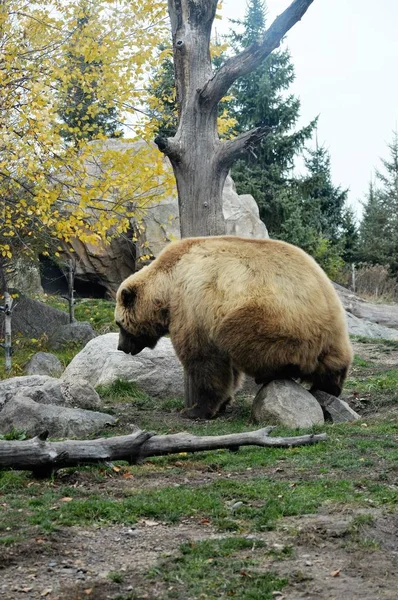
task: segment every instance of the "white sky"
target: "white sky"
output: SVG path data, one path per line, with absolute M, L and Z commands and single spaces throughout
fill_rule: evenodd
M 350 188 L 349 200 L 356 210 L 360 212 L 359 200 L 364 196 L 374 167 L 380 165 L 379 158 L 389 155 L 385 144 L 391 140 L 393 129 L 397 128 L 398 108 L 398 0 L 315 0 L 301 21 L 287 34 L 286 43 L 290 50 L 296 73 L 296 81 L 290 90 L 301 98 L 301 124 L 306 124 L 319 114 L 318 140 L 330 149 L 334 183 Z M 226 18 L 241 18 L 245 14 L 246 0 L 224 0 L 223 7 L 224 20 L 215 22 L 217 29 L 221 34 L 230 27 Z M 268 24 L 290 4 L 292 0 L 267 0 Z

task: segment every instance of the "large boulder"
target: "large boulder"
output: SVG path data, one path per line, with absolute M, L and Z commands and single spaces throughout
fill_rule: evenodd
M 78 379 L 85 379 L 94 387 L 103 384 L 108 384 L 118 379 L 135 382 L 151 396 L 164 398 L 183 397 L 184 393 L 184 379 L 182 366 L 175 354 L 173 347 L 169 338 L 162 338 L 153 350 L 146 349 L 136 356 L 129 355 L 117 350 L 118 342 L 118 333 L 110 333 L 98 337 L 89 342 L 82 351 L 75 356 L 62 375 L 63 382 L 72 382 Z
M 100 408 L 101 404 L 101 400 L 99 396 L 90 384 L 80 378 L 76 378 L 68 382 L 44 375 L 32 375 L 26 376 L 16 377 L 0 381 L 0 421 L 2 418 L 2 411 L 7 404 L 14 399 L 17 395 L 22 394 L 41 404 L 48 404 L 73 408 L 96 409 Z
M 339 296 L 346 311 L 351 315 L 365 321 L 378 324 L 384 328 L 394 328 L 398 329 L 398 305 L 376 304 L 366 301 L 351 291 L 337 284 L 333 284 Z M 370 336 L 371 337 L 385 337 L 385 339 L 398 339 L 397 337 L 393 338 L 389 338 L 385 336 L 376 336 Z M 394 334 L 398 336 L 398 331 Z M 366 334 L 357 334 L 361 336 Z
M 60 349 L 66 345 L 73 344 L 84 345 L 97 336 L 89 322 L 82 322 L 76 321 L 74 322 L 63 325 L 54 331 L 49 338 L 48 344 L 50 348 L 55 350 Z
M 22 431 L 29 437 L 48 431 L 50 437 L 68 437 L 85 438 L 96 433 L 105 427 L 114 425 L 116 421 L 114 417 L 103 413 L 79 409 L 66 408 L 50 404 L 40 404 L 24 394 L 27 388 L 23 388 L 0 412 L 0 433 L 4 434 L 13 430 Z
M 137 383 L 139 387 L 149 395 L 163 399 L 184 397 L 184 377 L 183 368 L 175 353 L 171 340 L 167 337 L 161 338 L 154 349 L 145 349 L 134 357 L 117 350 L 118 342 L 118 333 L 109 333 L 98 337 L 88 343 L 82 351 L 77 354 L 65 370 L 61 378 L 66 382 L 72 382 L 78 379 L 85 379 L 94 387 L 111 383 L 119 379 Z M 254 395 L 258 388 L 253 379 L 247 377 L 240 392 L 244 395 Z
M 60 376 L 64 369 L 62 364 L 58 357 L 51 353 L 43 352 L 36 352 L 24 367 L 24 371 L 25 375 L 46 375 L 54 377 Z
M 53 308 L 41 302 L 22 296 L 21 296 L 14 301 L 14 307 L 12 315 L 12 327 L 13 335 L 18 334 L 25 337 L 38 339 L 43 335 L 49 336 L 62 325 L 66 325 L 69 321 L 69 317 L 66 313 Z M 4 313 L 0 312 L 0 337 L 4 327 Z
M 291 380 L 275 380 L 261 388 L 254 400 L 252 408 L 252 421 L 257 424 L 278 425 L 282 425 L 291 428 L 307 428 L 325 423 L 322 408 L 315 398 L 305 389 L 302 386 Z
M 346 311 L 347 322 L 349 334 L 363 337 L 379 339 L 398 340 L 398 330 L 372 322 L 366 319 L 360 318 Z

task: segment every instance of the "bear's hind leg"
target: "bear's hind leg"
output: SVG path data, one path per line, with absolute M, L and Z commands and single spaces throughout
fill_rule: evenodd
M 219 355 L 213 349 L 212 352 L 205 357 L 203 355 L 190 360 L 185 366 L 192 383 L 195 393 L 196 399 L 196 403 L 193 407 L 183 411 L 184 416 L 195 419 L 209 419 L 213 417 L 228 404 L 233 394 L 233 388 L 234 378 L 231 361 L 228 357 Z

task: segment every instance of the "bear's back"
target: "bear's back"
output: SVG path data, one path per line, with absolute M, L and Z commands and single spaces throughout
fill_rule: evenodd
M 160 271 L 165 265 L 173 271 L 175 303 L 186 308 L 193 317 L 203 319 L 212 319 L 228 311 L 249 303 L 253 305 L 267 305 L 269 311 L 283 315 L 284 319 L 304 319 L 316 321 L 344 321 L 343 309 L 335 291 L 327 276 L 312 258 L 300 249 L 284 242 L 273 240 L 258 240 L 228 236 L 202 238 L 190 238 L 170 244 L 158 258 Z

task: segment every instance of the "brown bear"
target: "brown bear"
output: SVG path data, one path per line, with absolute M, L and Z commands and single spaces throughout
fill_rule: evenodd
M 170 243 L 150 265 L 126 279 L 118 289 L 115 318 L 120 330 L 118 349 L 134 355 L 146 347 L 153 348 L 161 336 L 169 334 L 177 355 L 190 377 L 198 399 L 196 405 L 185 414 L 193 418 L 211 418 L 224 408 L 240 384 L 242 374 L 247 374 L 261 385 L 277 378 L 301 378 L 312 383 L 312 391 L 321 390 L 339 396 L 352 358 L 344 310 L 330 280 L 315 261 L 301 249 L 281 241 L 225 237 L 189 238 Z

